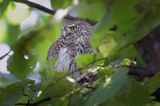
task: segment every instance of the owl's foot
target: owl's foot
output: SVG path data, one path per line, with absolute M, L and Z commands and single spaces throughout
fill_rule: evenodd
M 84 86 L 88 88 L 92 88 L 93 81 L 95 81 L 96 77 L 94 74 L 90 73 L 85 73 L 87 74 L 81 74 L 76 80 L 79 84 Z

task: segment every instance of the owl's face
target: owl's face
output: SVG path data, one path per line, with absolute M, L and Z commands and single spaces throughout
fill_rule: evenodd
M 64 25 L 62 29 L 62 35 L 67 36 L 73 35 L 78 36 L 82 36 L 80 35 L 84 36 L 83 35 L 87 36 L 91 34 L 93 27 L 88 23 L 84 21 L 77 21 L 69 20 L 65 20 Z

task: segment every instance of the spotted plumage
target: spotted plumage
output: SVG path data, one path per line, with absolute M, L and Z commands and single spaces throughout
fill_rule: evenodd
M 52 58 L 53 57 L 57 58 L 57 60 L 54 66 L 55 70 L 59 71 L 70 70 L 68 71 L 73 72 L 77 70 L 78 70 L 78 68 L 75 61 L 75 57 L 81 54 L 88 53 L 92 52 L 91 51 L 91 46 L 89 41 L 93 30 L 93 26 L 89 21 L 76 18 L 72 18 L 74 19 L 66 19 L 64 20 L 64 24 L 62 28 L 61 36 L 52 44 L 48 51 L 48 59 Z M 75 78 L 81 73 L 79 72 L 78 74 L 74 75 L 74 79 Z

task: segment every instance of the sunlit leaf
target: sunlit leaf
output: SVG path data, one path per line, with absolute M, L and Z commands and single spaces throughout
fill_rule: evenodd
M 76 60 L 79 67 L 80 65 L 80 67 L 84 65 L 87 65 L 87 63 L 92 63 L 93 59 L 93 55 L 91 54 L 84 54 L 79 56 L 76 58 Z
M 5 36 L 7 32 L 7 26 L 5 22 L 6 21 L 0 21 L 0 30 L 1 28 L 0 33 L 1 36 L 0 37 L 0 42 L 4 42 Z
M 114 67 L 104 67 L 106 68 L 101 68 L 97 70 L 98 73 L 97 74 L 104 80 L 107 78 L 111 77 L 116 70 Z

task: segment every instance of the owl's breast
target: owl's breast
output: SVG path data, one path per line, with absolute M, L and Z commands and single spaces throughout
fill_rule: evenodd
M 55 64 L 55 69 L 58 71 L 70 70 L 71 71 L 77 70 L 76 62 L 75 61 L 75 57 L 79 55 L 84 53 L 88 53 L 88 52 L 90 48 L 90 47 L 85 39 L 84 41 L 83 38 L 75 39 L 76 38 L 72 39 L 72 36 L 70 36 L 70 40 L 66 40 L 69 38 L 68 37 L 64 39 L 64 43 L 63 41 L 64 44 L 60 49 L 58 52 L 57 60 Z
M 55 64 L 55 68 L 58 72 L 59 71 L 69 70 L 70 64 L 72 60 L 70 54 L 68 53 L 68 49 L 66 48 L 61 48 L 58 54 L 57 60 Z

